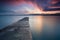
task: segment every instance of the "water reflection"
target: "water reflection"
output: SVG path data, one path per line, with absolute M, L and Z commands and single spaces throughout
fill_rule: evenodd
M 29 18 L 29 22 L 32 33 L 33 40 L 39 40 L 39 37 L 42 31 L 42 25 L 43 21 L 42 18 L 44 17 L 40 16 L 30 16 Z
M 30 16 L 29 19 L 30 26 L 32 33 L 33 40 L 60 40 L 60 33 L 59 35 L 60 31 L 59 33 L 60 27 L 60 18 L 59 20 L 60 16 Z
M 0 29 L 4 26 L 17 21 L 21 19 L 21 18 L 28 17 L 29 17 L 29 22 L 32 34 L 32 36 L 33 40 L 60 40 L 60 16 L 0 16 L 1 21 L 0 19 L 1 23 L 0 21 Z
M 29 19 L 30 26 L 32 31 L 37 32 L 41 32 L 42 28 L 42 16 L 30 16 Z

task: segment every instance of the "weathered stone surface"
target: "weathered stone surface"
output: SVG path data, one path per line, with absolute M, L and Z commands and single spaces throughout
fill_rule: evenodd
M 31 32 L 29 26 L 29 19 L 30 18 L 26 17 L 22 19 L 17 22 L 10 25 L 9 25 L 5 28 L 0 31 L 0 40 L 32 40 L 32 37 Z

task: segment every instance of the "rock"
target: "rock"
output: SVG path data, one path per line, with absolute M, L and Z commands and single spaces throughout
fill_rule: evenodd
M 1 30 L 0 31 L 0 40 L 32 40 L 32 37 L 29 24 L 29 19 L 30 18 L 26 17 L 20 20 L 19 21 L 7 26 L 7 27 Z

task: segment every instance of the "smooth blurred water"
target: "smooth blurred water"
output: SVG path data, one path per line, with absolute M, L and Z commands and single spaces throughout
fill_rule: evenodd
M 29 21 L 30 27 L 32 34 L 32 39 L 35 40 L 60 40 L 60 16 L 0 16 L 0 29 L 4 28 L 6 26 L 18 21 L 19 20 L 25 17 L 29 17 Z
M 14 23 L 15 22 L 16 22 L 21 19 L 27 16 L 0 16 L 0 29 L 2 29 L 9 25 Z
M 30 26 L 32 33 L 33 40 L 60 40 L 60 16 L 31 16 L 29 20 Z

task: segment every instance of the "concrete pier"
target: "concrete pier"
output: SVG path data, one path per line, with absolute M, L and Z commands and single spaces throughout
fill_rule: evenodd
M 31 30 L 30 29 L 29 23 L 29 19 L 30 18 L 26 17 L 20 20 L 19 21 L 7 26 L 7 27 L 1 30 L 0 31 L 0 40 L 32 40 Z

